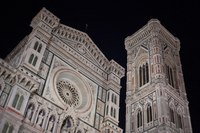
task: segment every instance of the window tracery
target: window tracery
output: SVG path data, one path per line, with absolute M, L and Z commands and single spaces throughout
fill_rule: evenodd
M 138 128 L 142 126 L 142 111 L 140 110 L 138 110 L 137 115 L 137 126 Z
M 144 85 L 149 82 L 149 67 L 147 61 L 146 63 L 141 65 L 140 67 L 139 65 L 139 87 L 143 86 Z
M 13 99 L 12 107 L 17 108 L 15 109 L 20 110 L 23 102 L 24 100 L 24 96 L 23 95 L 19 95 L 18 92 L 15 96 L 14 101 Z
M 64 81 L 63 80 L 59 81 L 56 85 L 58 90 L 58 92 L 63 101 L 67 104 L 71 106 L 77 106 L 79 103 L 80 97 L 76 88 L 71 84 L 67 81 Z

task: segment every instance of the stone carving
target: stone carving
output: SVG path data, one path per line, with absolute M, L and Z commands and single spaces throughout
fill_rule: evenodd
M 79 97 L 80 97 L 77 90 L 73 85 L 66 81 L 61 80 L 61 81 L 58 82 L 57 85 L 58 92 L 60 96 L 63 100 L 64 102 L 70 106 L 77 106 L 79 102 Z
M 37 126 L 38 127 L 42 127 L 42 125 L 44 117 L 44 112 L 42 111 L 41 110 L 38 117 Z
M 43 63 L 40 65 L 39 71 L 40 69 L 39 74 L 40 76 L 45 79 L 46 78 L 49 67 Z
M 30 105 L 29 109 L 28 107 L 26 118 L 29 120 L 31 120 L 32 117 L 33 105 Z
M 54 123 L 54 119 L 52 118 L 51 117 L 48 125 L 48 129 L 46 130 L 51 131 L 52 131 L 52 130 Z

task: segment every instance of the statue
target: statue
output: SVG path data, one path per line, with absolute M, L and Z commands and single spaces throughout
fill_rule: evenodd
M 43 117 L 43 112 L 42 110 L 39 114 L 38 118 L 37 125 L 41 127 L 42 125 L 43 119 L 44 115 Z
M 67 118 L 63 127 L 62 128 L 61 133 L 73 133 L 74 132 L 74 128 L 70 120 L 70 118 Z
M 31 120 L 32 116 L 32 112 L 33 106 L 31 104 L 27 111 L 27 119 L 30 120 Z
M 48 127 L 48 131 L 51 131 L 53 127 L 54 123 L 54 121 L 52 117 L 51 120 L 49 122 Z

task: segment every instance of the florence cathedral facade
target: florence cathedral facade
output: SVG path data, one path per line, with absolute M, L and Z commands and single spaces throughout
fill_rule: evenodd
M 86 33 L 67 26 L 61 23 L 57 17 L 44 7 L 32 20 L 30 25 L 32 29 L 31 33 L 24 38 L 7 56 L 4 60 L 0 58 L 0 132 L 3 133 L 120 133 L 124 132 L 129 133 L 192 133 L 188 104 L 179 54 L 180 46 L 179 40 L 172 35 L 162 26 L 158 20 L 151 19 L 147 25 L 134 34 L 125 39 L 125 47 L 127 51 L 127 80 L 126 103 L 126 129 L 119 128 L 119 106 L 120 100 L 121 78 L 125 76 L 125 69 L 113 60 L 108 60 Z

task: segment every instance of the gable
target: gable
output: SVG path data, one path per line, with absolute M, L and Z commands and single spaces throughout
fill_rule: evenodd
M 61 24 L 53 30 L 53 34 L 55 35 L 67 45 L 74 49 L 76 51 L 81 55 L 83 56 L 97 66 L 104 70 L 106 70 L 108 69 L 109 61 L 99 49 L 96 45 L 86 33 L 79 31 L 70 27 L 66 26 L 62 24 Z

